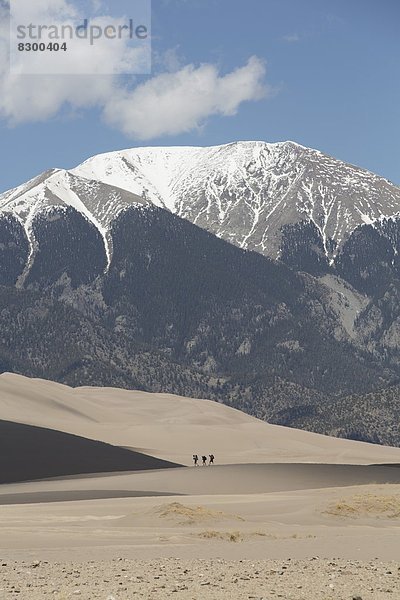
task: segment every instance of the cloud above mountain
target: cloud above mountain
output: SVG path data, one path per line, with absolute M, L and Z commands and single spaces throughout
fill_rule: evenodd
M 161 74 L 136 87 L 131 91 L 116 89 L 114 95 L 109 98 L 104 107 L 104 114 L 107 121 L 122 131 L 128 136 L 143 140 L 147 140 L 164 135 L 174 135 L 200 128 L 207 119 L 214 115 L 231 116 L 236 114 L 241 104 L 246 101 L 258 100 L 268 94 L 268 89 L 264 83 L 265 65 L 256 57 L 251 57 L 246 65 L 222 76 L 215 65 L 205 64 L 198 67 L 189 64 L 176 72 Z
M 38 53 L 33 59 L 41 60 L 40 69 L 44 68 L 44 74 L 36 75 L 9 71 L 9 28 L 7 7 L 1 2 L 0 7 L 0 117 L 11 125 L 50 120 L 66 110 L 71 112 L 93 108 L 98 109 L 106 123 L 133 139 L 146 140 L 198 130 L 213 116 L 231 116 L 236 114 L 244 102 L 259 100 L 269 94 L 269 88 L 265 82 L 265 63 L 253 55 L 244 66 L 240 66 L 227 73 L 222 73 L 215 64 L 179 64 L 172 72 L 164 65 L 164 70 L 139 82 L 137 76 L 99 75 L 99 66 L 107 65 L 106 73 L 120 72 L 121 62 L 128 60 L 127 72 L 138 73 L 135 69 L 139 55 L 120 44 L 112 45 L 106 40 L 99 40 L 94 51 L 81 56 L 75 53 L 73 44 L 69 59 L 71 64 L 79 64 L 80 71 L 90 75 L 74 74 L 46 75 L 44 61 L 53 59 L 46 53 Z M 69 0 L 38 0 L 34 5 L 40 13 L 41 22 L 46 22 L 46 14 L 52 22 L 69 23 L 78 15 L 75 4 Z M 110 22 L 110 16 L 96 14 L 96 19 L 107 18 Z

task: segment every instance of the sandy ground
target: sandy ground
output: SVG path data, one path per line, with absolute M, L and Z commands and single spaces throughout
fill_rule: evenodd
M 173 597 L 192 600 L 232 598 L 318 600 L 400 598 L 400 467 L 400 450 L 330 438 L 262 423 L 235 410 L 207 401 L 116 390 L 72 389 L 55 384 L 3 374 L 0 378 L 0 419 L 44 427 L 147 452 L 158 457 L 189 464 L 192 453 L 215 453 L 218 465 L 135 472 L 85 475 L 0 485 L 0 599 L 15 597 L 30 599 L 54 598 L 117 599 Z
M 184 600 L 220 600 L 225 599 L 248 600 L 268 600 L 274 598 L 283 598 L 287 600 L 378 600 L 400 598 L 400 582 L 397 564 L 335 560 L 329 561 L 315 558 L 307 561 L 289 560 L 272 561 L 268 560 L 259 561 L 193 560 L 166 559 L 161 561 L 134 561 L 119 559 L 104 562 L 72 563 L 52 563 L 46 562 L 8 563 L 0 569 L 0 597 L 9 598 L 15 597 L 36 600 L 49 596 L 60 600 L 70 598 L 113 600 L 130 598 L 161 599 L 171 597 Z
M 232 559 L 259 558 L 309 558 L 317 555 L 326 558 L 400 560 L 399 528 L 400 486 L 387 484 L 262 494 L 177 496 L 106 499 L 85 501 L 6 505 L 0 508 L 0 555 L 21 559 L 72 560 L 89 556 L 95 559 L 111 559 L 117 555 L 126 558 L 154 558 L 158 557 L 195 558 L 223 557 Z

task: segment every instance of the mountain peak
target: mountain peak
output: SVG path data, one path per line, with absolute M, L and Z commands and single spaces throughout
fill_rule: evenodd
M 212 147 L 141 147 L 99 155 L 89 159 L 72 171 L 76 174 L 126 189 L 190 221 L 243 248 L 251 249 L 276 258 L 280 256 L 282 232 L 286 227 L 306 221 L 312 223 L 321 238 L 325 255 L 335 254 L 356 227 L 397 213 L 400 205 L 400 189 L 383 178 L 372 173 L 291 141 L 269 143 L 261 141 L 240 141 Z
M 39 212 L 69 207 L 75 209 L 96 227 L 103 237 L 109 262 L 112 252 L 109 232 L 113 221 L 121 211 L 132 205 L 149 204 L 163 208 L 242 248 L 256 251 L 273 258 L 280 258 L 284 249 L 298 244 L 293 237 L 303 225 L 312 229 L 313 242 L 325 259 L 332 261 L 353 231 L 359 226 L 378 223 L 385 218 L 399 215 L 400 188 L 372 173 L 291 141 L 269 143 L 260 141 L 237 141 L 210 147 L 183 146 L 161 147 L 138 147 L 94 156 L 72 170 L 53 169 L 0 196 L 0 212 L 12 212 L 25 227 L 30 241 L 32 237 L 32 221 Z

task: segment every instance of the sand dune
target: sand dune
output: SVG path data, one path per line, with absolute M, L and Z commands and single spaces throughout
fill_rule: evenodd
M 181 464 L 191 464 L 191 454 L 214 453 L 218 464 L 294 462 L 345 463 L 363 464 L 376 463 L 400 463 L 400 449 L 338 439 L 293 429 L 267 424 L 241 412 L 211 401 L 190 399 L 167 394 L 155 394 L 106 388 L 73 388 L 42 380 L 34 380 L 11 374 L 1 374 L 0 379 L 0 419 L 54 429 L 119 446 L 134 448 L 138 451 Z
M 149 496 L 161 494 L 180 495 L 214 495 L 276 493 L 300 490 L 328 488 L 373 484 L 400 484 L 400 468 L 396 467 L 357 465 L 287 464 L 247 464 L 209 467 L 165 469 L 147 472 L 121 473 L 110 473 L 104 476 L 84 476 L 0 486 L 0 504 L 9 504 L 23 502 L 42 502 L 62 499 L 64 491 L 69 499 L 73 493 L 78 500 L 82 493 L 86 499 L 99 499 L 114 496 L 127 497 L 145 493 Z

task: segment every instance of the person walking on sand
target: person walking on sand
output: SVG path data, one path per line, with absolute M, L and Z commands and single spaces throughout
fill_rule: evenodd
M 207 458 L 207 457 L 203 455 L 202 458 L 202 466 L 206 466 Z
M 198 466 L 198 455 L 196 454 L 193 455 L 194 466 Z
M 213 454 L 210 454 L 209 457 L 209 465 L 213 465 L 214 463 L 214 458 L 215 458 Z

